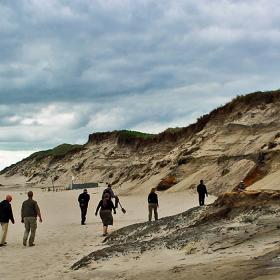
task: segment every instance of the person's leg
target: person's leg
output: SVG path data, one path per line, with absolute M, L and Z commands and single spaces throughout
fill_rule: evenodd
M 149 204 L 148 208 L 149 212 L 149 215 L 148 218 L 150 222 L 152 218 L 152 209 L 153 209 L 151 205 Z
M 157 209 L 157 205 L 155 205 L 154 208 L 154 214 L 155 220 L 158 220 L 158 214 Z
M 87 209 L 87 208 L 83 206 L 81 208 L 81 223 L 82 225 L 85 224 Z
M 205 204 L 205 195 L 203 195 L 201 199 L 202 205 L 203 207 Z
M 85 206 L 87 207 L 84 207 L 84 223 L 86 221 L 87 209 L 89 207 Z
M 8 229 L 8 223 L 1 223 L 2 229 L 2 234 L 1 238 L 0 245 L 5 245 L 7 235 Z
M 35 236 L 37 225 L 37 218 L 33 217 L 35 218 L 31 217 L 33 218 L 30 218 L 30 226 L 31 232 L 29 240 L 29 246 L 32 246 L 34 244 Z
M 80 206 L 81 216 L 81 224 L 83 224 L 83 208 L 84 207 Z
M 107 225 L 103 225 L 103 236 L 107 235 L 108 234 L 107 229 L 108 231 L 108 226 Z
M 25 233 L 24 231 L 23 241 L 23 245 L 26 246 L 27 241 L 30 230 L 30 226 L 29 217 L 25 217 L 24 219 Z
M 202 196 L 203 195 L 199 194 L 199 205 L 202 206 L 203 205 L 203 201 Z

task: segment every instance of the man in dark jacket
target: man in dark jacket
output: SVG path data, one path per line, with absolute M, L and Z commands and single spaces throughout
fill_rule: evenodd
M 158 214 L 157 209 L 159 206 L 158 201 L 158 197 L 155 191 L 156 191 L 156 188 L 152 188 L 150 194 L 148 196 L 148 201 L 149 217 L 149 221 L 151 221 L 152 217 L 152 213 L 154 210 L 154 216 L 155 220 L 158 220 Z
M 105 184 L 107 184 L 107 188 L 103 191 L 102 198 L 103 199 L 106 193 L 107 195 L 107 192 L 110 196 L 111 201 L 114 197 L 115 201 L 115 208 L 118 208 L 119 200 L 118 196 L 114 194 L 113 190 L 112 189 L 112 185 L 108 183 Z
M 12 201 L 12 196 L 8 195 L 7 195 L 5 200 L 3 200 L 0 204 L 0 221 L 2 228 L 2 233 L 0 243 L 0 247 L 7 245 L 6 240 L 8 228 L 9 220 L 14 224 L 14 221 L 12 209 L 10 202 Z
M 204 205 L 205 199 L 205 194 L 208 198 L 208 195 L 206 187 L 204 184 L 203 180 L 200 180 L 200 184 L 197 187 L 197 191 L 199 195 L 199 205 L 202 206 Z
M 90 195 L 87 193 L 87 189 L 84 189 L 83 193 L 80 194 L 78 198 L 79 203 L 81 211 L 81 225 L 85 225 L 87 211 L 88 205 L 90 199 Z

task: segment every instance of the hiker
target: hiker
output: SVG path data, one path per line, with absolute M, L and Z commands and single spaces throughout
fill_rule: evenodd
M 200 180 L 200 183 L 197 187 L 197 191 L 199 195 L 199 204 L 200 206 L 204 206 L 205 200 L 205 194 L 208 198 L 208 195 L 206 187 L 204 184 L 203 180 Z
M 150 194 L 148 196 L 148 201 L 149 217 L 149 221 L 153 220 L 152 219 L 152 211 L 154 211 L 154 216 L 155 220 L 158 220 L 158 214 L 157 209 L 159 206 L 158 201 L 158 197 L 155 191 L 156 191 L 156 188 L 152 188 Z
M 9 219 L 13 224 L 15 223 L 13 215 L 12 208 L 10 202 L 12 201 L 12 197 L 11 195 L 7 195 L 5 200 L 3 200 L 0 204 L 0 221 L 2 228 L 2 233 L 0 241 L 0 247 L 5 246 L 7 245 L 6 240 L 8 229 Z
M 239 192 L 243 192 L 246 188 L 246 186 L 243 180 L 239 183 L 237 190 Z
M 81 192 L 80 196 L 79 194 L 78 200 L 81 211 L 81 225 L 85 225 L 86 218 L 88 205 L 90 199 L 90 195 L 88 194 L 87 189 L 84 189 L 82 194 Z
M 108 227 L 109 225 L 113 225 L 113 221 L 112 210 L 114 211 L 114 214 L 116 214 L 116 209 L 112 201 L 111 200 L 110 195 L 107 193 L 105 193 L 102 200 L 101 199 L 96 209 L 95 215 L 97 216 L 99 210 L 100 208 L 100 217 L 103 223 L 103 236 L 109 235 L 108 234 Z
M 33 198 L 33 193 L 34 192 L 30 191 L 26 194 L 28 195 L 28 199 L 23 202 L 21 210 L 21 221 L 25 226 L 25 230 L 23 240 L 23 245 L 26 246 L 27 244 L 27 240 L 30 232 L 31 230 L 31 233 L 29 239 L 29 246 L 35 246 L 34 242 L 37 225 L 37 216 L 39 217 L 39 221 L 41 224 L 42 220 L 41 215 L 39 207 L 37 203 Z
M 107 188 L 103 191 L 102 198 L 103 199 L 105 194 L 108 193 L 110 196 L 111 201 L 113 197 L 115 200 L 115 208 L 118 208 L 119 199 L 117 195 L 115 195 L 112 189 L 112 185 L 108 183 L 105 184 L 107 184 Z

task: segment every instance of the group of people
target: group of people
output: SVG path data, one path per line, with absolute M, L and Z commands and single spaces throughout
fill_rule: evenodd
M 154 212 L 154 219 L 157 220 L 158 220 L 158 212 L 157 210 L 159 207 L 158 197 L 156 193 L 156 188 L 152 188 L 148 196 L 148 211 L 149 209 L 148 220 L 151 221 L 152 219 L 152 215 Z M 200 206 L 204 206 L 205 204 L 205 197 L 208 196 L 207 188 L 206 187 L 203 180 L 200 180 L 200 184 L 197 187 L 198 196 L 199 200 L 199 204 Z
M 22 203 L 21 212 L 21 222 L 24 224 L 25 228 L 23 239 L 23 245 L 27 247 L 27 241 L 29 246 L 34 246 L 35 235 L 37 226 L 37 217 L 39 217 L 39 221 L 42 222 L 41 212 L 37 203 L 33 198 L 33 192 L 29 191 L 27 194 L 29 198 Z M 15 222 L 11 205 L 12 197 L 11 195 L 7 195 L 5 200 L 0 203 L 0 221 L 2 229 L 2 233 L 0 243 L 0 247 L 6 246 L 7 244 L 6 240 L 7 236 L 9 221 L 10 221 L 14 224 Z
M 106 189 L 103 192 L 102 197 L 97 206 L 95 213 L 96 216 L 99 214 L 103 224 L 103 236 L 109 235 L 108 234 L 108 227 L 109 225 L 113 225 L 113 222 L 112 209 L 114 214 L 116 214 L 116 208 L 118 208 L 118 205 L 119 201 L 118 196 L 114 194 L 111 184 L 108 184 Z M 78 198 L 79 205 L 81 210 L 81 225 L 85 225 L 87 211 L 88 205 L 90 199 L 90 195 L 88 193 L 87 189 L 84 189 L 83 193 L 80 194 Z M 115 199 L 115 205 L 112 201 L 112 199 Z
M 24 223 L 25 229 L 23 239 L 23 245 L 26 246 L 34 246 L 35 235 L 37 226 L 37 217 L 39 218 L 39 222 L 42 222 L 41 212 L 37 202 L 33 198 L 33 191 L 27 192 L 28 199 L 23 202 L 21 209 L 21 222 Z M 110 184 L 107 187 L 103 192 L 101 199 L 98 204 L 95 213 L 96 217 L 99 214 L 103 224 L 103 236 L 108 235 L 108 226 L 113 224 L 113 219 L 112 210 L 115 215 L 119 203 L 119 199 L 117 195 L 115 195 Z M 12 197 L 11 195 L 7 195 L 5 200 L 0 203 L 0 221 L 2 228 L 2 233 L 0 243 L 0 247 L 7 245 L 6 239 L 10 220 L 14 225 L 15 222 L 11 205 Z M 154 214 L 154 219 L 158 221 L 158 210 L 159 204 L 158 197 L 156 193 L 156 188 L 152 188 L 148 196 L 148 220 L 152 221 L 152 214 Z M 85 225 L 88 206 L 90 199 L 87 189 L 84 189 L 82 193 L 79 195 L 78 200 L 81 212 L 81 225 Z M 202 179 L 197 187 L 197 190 L 199 198 L 199 205 L 203 206 L 205 202 L 205 196 L 208 196 L 207 189 Z M 111 200 L 114 199 L 115 203 Z

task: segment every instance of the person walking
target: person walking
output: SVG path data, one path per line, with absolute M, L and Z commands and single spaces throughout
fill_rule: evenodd
M 112 210 L 114 211 L 114 214 L 116 214 L 116 209 L 113 203 L 110 198 L 110 196 L 107 192 L 99 203 L 96 209 L 95 215 L 97 216 L 98 214 L 99 208 L 100 210 L 99 214 L 103 224 L 103 236 L 109 235 L 108 234 L 108 227 L 109 225 L 113 225 L 113 221 Z
M 13 224 L 15 223 L 14 219 L 11 205 L 12 197 L 11 195 L 7 195 L 5 200 L 3 200 L 0 204 L 0 221 L 2 229 L 2 233 L 0 241 L 0 247 L 7 245 L 6 240 L 8 229 L 9 219 Z
M 202 180 L 200 180 L 200 184 L 197 186 L 197 190 L 199 197 L 199 204 L 200 206 L 204 206 L 205 202 L 205 194 L 208 197 L 207 189 L 205 185 L 204 186 L 204 181 Z
M 21 222 L 24 223 L 25 229 L 24 235 L 23 238 L 23 245 L 26 247 L 29 234 L 31 230 L 31 233 L 29 239 L 29 246 L 34 246 L 35 244 L 34 243 L 35 235 L 37 227 L 37 216 L 39 217 L 39 221 L 41 224 L 42 220 L 41 213 L 39 207 L 37 203 L 33 198 L 33 193 L 34 192 L 30 191 L 26 194 L 28 195 L 28 199 L 23 202 L 21 210 Z
M 157 209 L 159 206 L 158 201 L 158 197 L 155 191 L 156 191 L 156 188 L 152 188 L 150 194 L 148 196 L 148 203 L 149 217 L 148 217 L 150 222 L 152 219 L 152 213 L 154 210 L 154 216 L 155 220 L 158 220 L 158 214 Z
M 84 189 L 83 193 L 80 194 L 78 198 L 79 205 L 81 210 L 81 225 L 85 225 L 86 217 L 87 213 L 88 205 L 90 199 L 90 195 L 88 194 L 87 189 Z
M 103 199 L 105 194 L 109 194 L 110 196 L 111 201 L 114 197 L 115 201 L 115 208 L 118 208 L 119 199 L 117 195 L 115 195 L 112 189 L 112 185 L 108 183 L 105 184 L 107 184 L 107 188 L 103 191 L 102 198 Z

